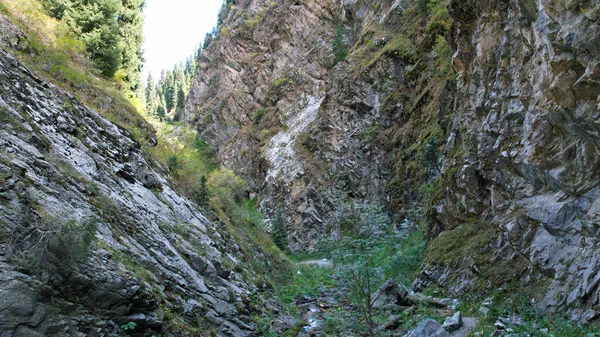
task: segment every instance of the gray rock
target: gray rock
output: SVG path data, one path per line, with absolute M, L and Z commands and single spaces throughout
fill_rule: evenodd
M 376 291 L 370 296 L 373 302 L 373 308 L 380 309 L 388 305 L 406 305 L 406 297 L 408 292 L 403 286 L 392 280 L 388 280 Z
M 442 326 L 446 331 L 451 332 L 452 332 L 461 328 L 463 324 L 462 316 L 460 310 L 453 315 L 449 317 L 446 318 Z
M 441 326 L 439 322 L 431 319 L 426 319 L 420 323 L 415 329 L 403 336 L 405 337 L 450 337 L 451 335 Z
M 159 170 L 145 159 L 139 145 L 127 133 L 79 102 L 67 93 L 31 73 L 4 50 L 0 48 L 0 108 L 3 120 L 0 130 L 1 175 L 0 236 L 18 243 L 11 250 L 27 249 L 27 242 L 12 240 L 27 227 L 47 223 L 60 227 L 63 221 L 78 224 L 93 218 L 98 223 L 97 242 L 92 245 L 89 256 L 76 264 L 60 266 L 65 271 L 58 273 L 31 269 L 28 274 L 15 271 L 15 266 L 5 261 L 5 245 L 0 246 L 0 333 L 3 337 L 48 335 L 91 336 L 111 335 L 116 325 L 106 322 L 136 323 L 136 331 L 151 335 L 163 331 L 161 303 L 184 323 L 195 326 L 202 324 L 215 330 L 232 331 L 237 337 L 256 334 L 257 326 L 243 322 L 251 319 L 252 310 L 262 311 L 260 307 L 249 308 L 238 306 L 244 313 L 239 313 L 234 304 L 238 298 L 250 296 L 250 284 L 224 267 L 238 264 L 243 257 L 239 248 L 223 228 L 210 222 L 192 202 L 178 194 Z M 204 296 L 213 300 L 207 303 L 187 302 Z M 172 234 L 176 225 L 185 230 L 186 236 Z M 227 323 L 219 316 L 244 318 L 238 322 L 232 319 Z M 0 29 L 5 24 L 0 14 Z

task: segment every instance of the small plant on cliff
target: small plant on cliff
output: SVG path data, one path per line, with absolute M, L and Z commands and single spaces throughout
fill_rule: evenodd
M 437 144 L 437 139 L 436 135 L 432 135 L 425 145 L 423 150 L 422 161 L 423 165 L 431 172 L 435 174 L 436 173 L 440 172 L 441 169 L 439 163 L 439 156 L 440 152 Z
M 344 40 L 344 29 L 341 24 L 337 26 L 334 34 L 334 38 L 332 43 L 332 47 L 334 56 L 334 64 L 344 61 L 348 55 L 348 49 Z
M 266 112 L 265 108 L 260 108 L 256 110 L 253 116 L 253 124 L 255 124 L 255 125 L 259 123 Z
M 36 272 L 43 270 L 60 272 L 69 268 L 85 259 L 89 254 L 91 245 L 94 240 L 97 229 L 96 219 L 79 222 L 75 220 L 64 220 L 43 211 L 34 211 L 31 217 L 31 221 L 18 227 L 14 232 L 9 244 L 10 250 L 10 257 L 24 269 L 30 272 Z

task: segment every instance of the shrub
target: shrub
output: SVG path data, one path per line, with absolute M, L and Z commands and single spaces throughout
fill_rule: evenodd
M 439 149 L 437 143 L 437 139 L 436 135 L 432 135 L 425 145 L 423 150 L 422 159 L 422 165 L 431 171 L 435 173 L 440 172 L 439 157 L 440 156 Z
M 210 202 L 214 208 L 226 211 L 231 214 L 237 204 L 241 203 L 244 198 L 246 192 L 247 186 L 246 182 L 235 174 L 232 170 L 222 167 L 211 174 L 207 182 L 210 191 L 212 195 L 210 199 Z
M 429 12 L 429 4 L 430 0 L 418 0 L 417 6 L 418 6 L 419 13 L 424 16 L 428 14 Z
M 170 155 L 167 159 L 166 163 L 170 171 L 173 173 L 177 172 L 181 167 L 181 164 L 179 159 L 177 155 Z
M 94 240 L 97 229 L 97 223 L 95 219 L 79 222 L 72 220 L 65 221 L 57 217 L 42 213 L 37 220 L 23 225 L 14 231 L 10 244 L 10 257 L 18 263 L 23 269 L 31 272 L 43 270 L 54 271 L 63 271 L 84 260 L 89 254 L 91 245 Z
M 264 115 L 265 115 L 266 111 L 264 108 L 260 108 L 256 110 L 253 116 L 253 122 L 254 124 L 258 124 Z

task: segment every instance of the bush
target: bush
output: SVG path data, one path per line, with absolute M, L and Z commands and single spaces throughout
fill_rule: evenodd
M 244 198 L 246 192 L 247 186 L 246 182 L 235 174 L 232 170 L 222 167 L 211 174 L 207 182 L 212 195 L 210 199 L 211 205 L 216 209 L 223 210 L 230 214 L 232 213 L 236 205 L 241 203 Z
M 53 271 L 60 271 L 65 270 L 82 261 L 89 255 L 91 245 L 94 240 L 97 229 L 97 223 L 95 219 L 84 221 L 80 223 L 75 220 L 69 220 L 65 221 L 60 218 L 43 214 L 36 221 L 20 226 L 14 233 L 10 243 L 10 257 L 14 260 L 25 270 L 31 272 L 44 270 Z
M 181 164 L 179 159 L 177 155 L 171 155 L 167 157 L 166 163 L 171 173 L 176 173 L 180 168 L 181 170 Z
M 260 108 L 256 110 L 253 117 L 253 122 L 254 124 L 258 124 L 264 115 L 265 115 L 266 111 L 264 108 Z
M 429 4 L 430 0 L 418 0 L 417 6 L 418 6 L 419 13 L 424 16 L 428 14 L 429 12 Z
M 441 169 L 439 163 L 439 159 L 440 153 L 437 143 L 437 139 L 436 135 L 432 135 L 425 145 L 423 150 L 422 159 L 422 165 L 428 169 L 431 172 L 435 173 L 440 172 Z

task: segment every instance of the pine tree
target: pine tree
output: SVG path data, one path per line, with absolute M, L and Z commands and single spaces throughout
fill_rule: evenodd
M 144 0 L 45 0 L 44 4 L 49 14 L 54 17 L 65 22 L 81 40 L 85 45 L 89 57 L 105 77 L 112 78 L 118 70 L 122 70 L 125 88 L 134 93 L 140 86 L 140 74 L 143 60 L 142 53 L 143 29 L 143 21 L 142 10 L 145 4 Z
M 272 231 L 271 235 L 274 243 L 276 244 L 278 248 L 284 252 L 288 252 L 289 250 L 287 236 L 287 232 L 285 228 L 284 218 L 283 217 L 282 211 L 279 207 L 276 212 L 275 216 L 272 222 Z
M 195 192 L 194 198 L 197 204 L 201 206 L 207 206 L 209 200 L 211 196 L 210 192 L 207 186 L 207 181 L 206 176 L 202 175 L 198 186 Z
M 143 18 L 142 11 L 145 5 L 145 0 L 122 0 L 121 10 L 118 16 L 118 20 L 120 31 L 120 35 L 123 46 L 122 57 L 122 63 L 121 67 L 125 72 L 127 76 L 126 81 L 128 84 L 129 90 L 134 91 L 139 87 L 141 82 L 140 75 L 143 62 L 143 52 L 142 48 L 143 38 L 143 27 L 144 23 Z
M 213 38 L 213 35 L 211 33 L 207 33 L 205 36 L 205 38 L 202 47 L 204 49 L 208 48 L 212 42 Z
M 180 63 L 174 68 L 174 77 L 173 81 L 174 85 L 174 105 L 176 109 L 181 109 L 184 107 L 185 99 L 186 82 L 183 67 Z
M 348 54 L 348 49 L 344 40 L 344 29 L 341 24 L 337 26 L 332 44 L 332 46 L 334 57 L 334 63 L 336 64 L 340 62 L 345 60 Z
M 146 107 L 148 115 L 156 115 L 156 112 L 159 99 L 156 90 L 156 85 L 152 76 L 152 74 L 149 74 L 147 79 L 145 91 Z

